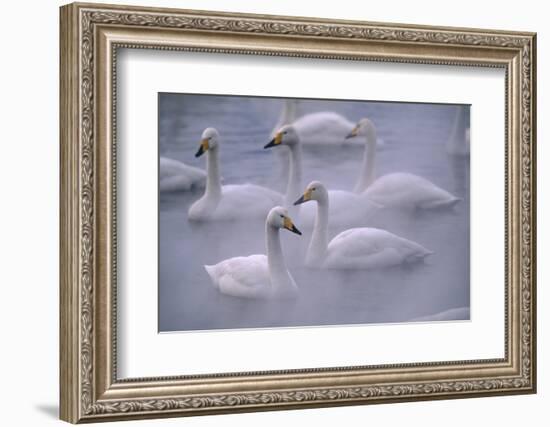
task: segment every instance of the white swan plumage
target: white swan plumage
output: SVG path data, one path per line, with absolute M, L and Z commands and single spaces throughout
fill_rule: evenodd
M 204 266 L 215 288 L 221 293 L 235 297 L 257 299 L 290 298 L 295 297 L 298 292 L 298 288 L 292 276 L 286 267 L 283 255 L 279 234 L 279 229 L 283 228 L 300 235 L 302 234 L 295 226 L 288 215 L 288 211 L 281 207 L 274 207 L 267 216 L 265 228 L 267 255 L 259 254 L 230 258 L 213 265 Z
M 310 201 L 317 201 L 317 214 L 311 239 L 307 251 L 305 262 L 307 266 L 337 269 L 364 269 L 383 268 L 420 261 L 433 253 L 419 244 L 393 234 L 385 230 L 374 228 L 354 228 L 346 230 L 337 235 L 329 243 L 328 238 L 329 206 L 329 193 L 321 182 L 313 181 L 307 187 L 304 193 L 295 203 L 300 204 Z
M 208 220 L 235 220 L 249 218 L 264 218 L 272 207 L 282 204 L 283 200 L 282 195 L 274 191 L 264 187 L 252 184 L 232 185 L 221 185 L 219 161 L 219 132 L 213 128 L 208 128 L 203 132 L 201 143 L 196 155 L 198 157 L 207 152 L 207 170 L 206 187 L 204 195 L 190 206 L 188 213 L 188 219 L 197 221 Z
M 356 141 L 349 141 L 345 139 L 346 135 L 352 130 L 355 124 L 340 114 L 332 111 L 324 111 L 309 113 L 300 116 L 298 109 L 298 99 L 285 99 L 280 116 L 271 134 L 272 138 L 284 125 L 292 124 L 299 135 L 303 145 L 331 145 L 354 144 Z
M 165 157 L 160 157 L 159 162 L 159 188 L 161 192 L 182 191 L 187 191 L 193 188 L 204 188 L 206 181 L 206 172 L 198 167 L 191 166 L 177 160 Z
M 350 121 L 343 116 L 337 113 L 328 111 L 321 111 L 307 114 L 296 119 L 292 124 L 295 128 L 300 136 L 303 145 L 341 145 L 349 143 L 344 137 L 354 128 L 354 123 Z
M 367 223 L 380 208 L 380 205 L 370 200 L 365 196 L 342 190 L 330 190 L 329 193 L 331 200 L 330 211 L 331 217 L 335 221 L 330 225 L 342 225 L 347 226 Z M 288 160 L 288 174 L 287 186 L 285 194 L 285 206 L 292 206 L 297 197 L 302 192 L 302 161 L 301 138 L 296 130 L 294 125 L 284 125 L 271 141 L 263 148 L 278 147 L 284 147 L 283 150 L 288 151 L 289 155 Z M 305 205 L 300 210 L 299 215 L 301 227 L 313 227 L 316 212 L 315 207 L 310 205 Z
M 358 195 L 348 191 L 342 190 L 333 190 L 327 190 L 331 201 L 329 207 L 330 227 L 347 227 L 355 225 L 363 225 L 369 223 L 382 208 L 383 205 L 376 203 L 361 195 Z M 299 212 L 300 224 L 305 228 L 310 228 L 314 226 L 316 214 L 316 208 L 314 204 L 304 204 Z
M 354 193 L 365 195 L 368 199 L 385 207 L 394 207 L 420 209 L 450 208 L 462 200 L 424 178 L 413 174 L 404 172 L 390 173 L 376 179 L 376 130 L 372 122 L 368 118 L 361 119 L 348 136 L 348 138 L 363 136 L 366 142 L 363 163 L 358 180 L 354 189 Z

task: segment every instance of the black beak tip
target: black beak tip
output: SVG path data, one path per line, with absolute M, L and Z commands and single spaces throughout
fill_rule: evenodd
M 204 152 L 204 151 L 201 146 L 196 153 L 195 155 L 195 159 L 196 158 L 200 157 Z
M 292 204 L 295 206 L 301 204 L 305 202 L 304 197 L 305 196 L 302 196 Z
M 273 140 L 272 140 L 264 146 L 264 149 L 270 148 L 276 145 L 275 142 L 274 138 Z
M 302 235 L 302 232 L 295 227 L 294 226 L 292 231 L 297 234 L 300 235 Z

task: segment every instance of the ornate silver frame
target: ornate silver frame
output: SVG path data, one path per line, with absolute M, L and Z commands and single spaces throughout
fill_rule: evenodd
M 527 393 L 536 391 L 535 288 L 536 272 L 535 241 L 536 233 L 535 108 L 536 34 L 526 33 L 302 18 L 88 4 L 73 4 L 61 7 L 60 133 L 61 137 L 60 348 L 61 419 L 74 423 L 82 422 L 296 408 Z M 506 193 L 506 284 L 505 358 L 501 359 L 435 363 L 263 372 L 168 378 L 148 378 L 121 381 L 116 377 L 116 186 L 115 125 L 116 52 L 118 47 L 142 48 L 341 59 L 498 67 L 506 70 L 506 172 L 505 179 Z

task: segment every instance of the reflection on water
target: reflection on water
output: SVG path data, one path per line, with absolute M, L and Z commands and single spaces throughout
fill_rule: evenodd
M 282 243 L 287 265 L 300 289 L 298 299 L 289 301 L 244 300 L 220 294 L 212 285 L 203 265 L 216 263 L 227 258 L 265 252 L 264 221 L 196 224 L 187 222 L 187 211 L 190 205 L 202 195 L 202 191 L 169 193 L 161 193 L 159 220 L 159 331 L 168 331 L 401 322 L 422 319 L 445 311 L 470 306 L 469 271 L 469 218 L 470 204 L 469 157 L 449 156 L 446 146 L 453 128 L 457 107 L 442 105 L 307 100 L 300 103 L 303 112 L 330 110 L 341 113 L 353 122 L 367 116 L 376 124 L 379 136 L 386 142 L 377 157 L 378 174 L 401 171 L 419 174 L 464 200 L 451 211 L 408 214 L 396 212 L 377 218 L 370 224 L 418 242 L 435 253 L 422 264 L 378 271 L 322 271 L 307 269 L 302 264 L 311 233 L 309 229 L 301 236 L 282 231 Z M 203 129 L 210 126 L 217 128 L 221 135 L 220 161 L 225 184 L 250 182 L 274 188 L 278 187 L 273 153 L 262 148 L 267 141 L 281 109 L 281 100 L 270 99 L 160 94 L 159 139 L 161 155 L 179 160 L 191 165 L 204 167 L 204 159 L 193 158 Z M 330 188 L 351 190 L 358 174 L 363 152 L 362 146 L 349 146 L 341 148 L 304 149 L 304 185 L 314 179 L 321 180 Z M 331 228 L 330 237 L 343 230 Z

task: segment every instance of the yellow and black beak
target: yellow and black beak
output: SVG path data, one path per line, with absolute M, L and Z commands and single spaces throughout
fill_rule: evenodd
M 282 142 L 282 132 L 278 132 L 275 136 L 269 143 L 264 146 L 264 150 L 265 149 L 280 145 Z
M 295 226 L 292 221 L 289 217 L 285 216 L 284 219 L 284 228 L 290 231 L 299 235 L 303 235 L 302 234 Z
M 206 152 L 209 148 L 209 143 L 208 139 L 202 139 L 198 150 L 195 155 L 195 157 L 199 157 Z
M 345 138 L 346 139 L 352 138 L 357 136 L 359 130 L 359 126 L 357 125 L 356 125 Z
M 299 199 L 294 202 L 294 205 L 298 205 L 306 202 L 310 200 L 311 200 L 311 190 L 309 189 L 305 191 L 305 192 Z

